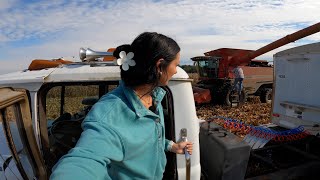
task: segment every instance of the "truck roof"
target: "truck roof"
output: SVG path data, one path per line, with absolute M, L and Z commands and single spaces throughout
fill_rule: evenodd
M 42 69 L 43 70 L 37 70 L 29 71 L 31 70 L 26 70 L 0 75 L 0 86 L 15 86 L 18 84 L 25 84 L 31 83 L 40 84 L 51 82 L 76 82 L 97 81 L 120 80 L 120 70 L 119 66 L 114 65 L 109 62 L 94 62 L 84 63 L 80 63 L 65 64 L 58 67 Z M 190 80 L 188 74 L 181 68 L 177 66 L 177 74 L 174 75 L 171 80 Z
M 316 42 L 318 43 L 314 43 L 301 46 L 296 47 L 279 52 L 275 54 L 274 53 L 274 57 L 285 56 L 283 55 L 298 54 L 303 54 L 310 53 L 319 52 L 320 42 Z

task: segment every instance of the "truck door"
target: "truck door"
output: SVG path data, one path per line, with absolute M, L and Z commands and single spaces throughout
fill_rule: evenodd
M 28 99 L 26 92 L 20 91 L 16 91 L 10 88 L 0 88 L 0 152 L 0 179 L 46 179 L 46 173 L 39 149 L 37 145 L 33 129 Z

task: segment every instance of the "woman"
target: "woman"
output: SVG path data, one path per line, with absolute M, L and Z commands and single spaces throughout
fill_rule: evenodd
M 161 101 L 165 95 L 165 91 L 157 86 L 165 86 L 171 78 L 176 72 L 176 68 L 180 62 L 180 48 L 174 40 L 161 34 L 146 32 L 141 34 L 133 41 L 131 45 L 124 45 L 117 47 L 113 54 L 117 59 L 116 63 L 121 67 L 121 79 L 119 87 L 102 97 L 93 107 L 82 124 L 83 132 L 76 146 L 66 155 L 62 157 L 53 169 L 51 179 L 144 179 L 162 179 L 163 173 L 165 169 L 166 161 L 165 151 L 170 151 L 176 153 L 183 154 L 185 149 L 192 155 L 192 143 L 188 142 L 175 143 L 165 139 L 164 118 L 162 110 Z

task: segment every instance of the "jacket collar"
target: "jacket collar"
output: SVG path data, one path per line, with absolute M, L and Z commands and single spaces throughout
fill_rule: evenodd
M 128 101 L 133 108 L 137 116 L 142 117 L 148 115 L 156 116 L 155 115 L 152 111 L 151 111 L 146 108 L 142 103 L 138 97 L 135 93 L 132 88 L 125 86 L 125 83 L 122 81 L 120 81 L 119 85 L 122 89 Z M 155 104 L 157 104 L 161 103 L 161 102 L 164 97 L 166 93 L 166 91 L 159 87 L 156 87 L 152 92 L 152 97 L 155 102 Z

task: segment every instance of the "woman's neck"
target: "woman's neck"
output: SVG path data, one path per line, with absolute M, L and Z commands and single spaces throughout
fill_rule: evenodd
M 151 95 L 152 87 L 151 85 L 140 85 L 142 86 L 138 86 L 134 88 L 133 89 L 135 93 L 138 97 L 144 106 L 148 109 L 152 106 L 152 102 L 153 100 Z
M 140 98 L 146 95 L 150 95 L 152 91 L 152 86 L 148 84 L 144 85 L 141 85 L 133 88 L 133 89 L 135 92 Z

